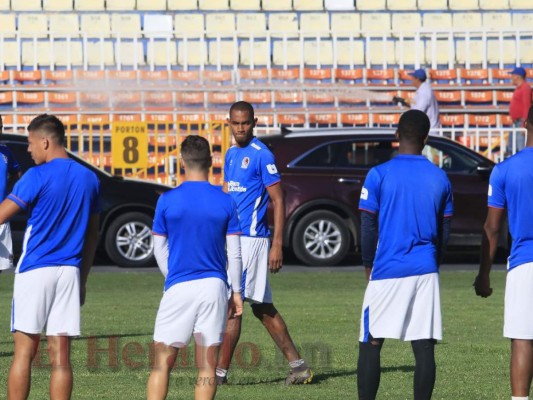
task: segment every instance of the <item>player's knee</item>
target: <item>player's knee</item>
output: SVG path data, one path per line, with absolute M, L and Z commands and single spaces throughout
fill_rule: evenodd
M 412 347 L 415 358 L 424 357 L 434 357 L 434 349 L 436 342 L 434 339 L 422 339 L 413 341 L 412 342 Z
M 255 317 L 259 319 L 259 320 L 263 320 L 266 316 L 270 317 L 274 317 L 277 312 L 277 311 L 273 304 L 271 303 L 256 303 L 251 305 L 252 311 Z

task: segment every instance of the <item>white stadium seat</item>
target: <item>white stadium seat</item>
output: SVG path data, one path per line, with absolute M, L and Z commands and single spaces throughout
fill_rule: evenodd
M 399 41 L 396 42 L 395 47 L 395 62 L 399 64 L 403 62 L 404 65 L 415 65 L 417 61 L 420 64 L 425 64 L 426 60 L 424 48 L 422 40 L 419 44 L 418 60 L 417 60 L 416 47 L 416 42 L 413 40 L 403 40 L 403 46 L 401 46 Z
M 204 41 L 202 47 L 201 42 L 196 40 L 189 40 L 186 42 L 181 40 L 178 44 L 178 65 L 188 65 L 198 66 L 203 64 L 207 64 L 207 60 L 208 54 L 207 49 L 207 45 Z
M 479 6 L 478 0 L 449 0 L 449 9 L 452 10 L 476 10 L 480 7 Z
M 513 28 L 526 30 L 531 28 L 533 25 L 533 13 L 513 13 L 512 18 L 512 24 Z
M 165 0 L 137 0 L 136 8 L 137 10 L 148 11 L 160 11 L 165 12 L 167 8 L 167 1 Z
M 235 15 L 232 13 L 207 13 L 206 16 L 206 36 L 209 38 L 214 38 L 218 36 L 224 38 L 229 37 L 233 37 L 236 29 L 235 19 Z
M 449 64 L 450 58 L 449 50 L 450 44 L 448 40 L 436 40 L 435 43 L 435 51 L 434 55 L 436 60 L 433 60 L 433 41 L 427 41 L 425 47 L 425 54 L 426 62 L 430 64 L 434 61 L 438 65 Z M 451 56 L 452 63 L 455 59 L 455 50 L 453 50 Z
M 289 38 L 294 37 L 298 37 L 298 15 L 295 13 L 271 13 L 268 20 L 269 30 L 272 37 L 282 37 L 285 35 Z
M 9 11 L 10 9 L 10 0 L 0 0 L 0 10 L 3 11 Z
M 416 11 L 417 9 L 417 0 L 387 0 L 387 9 L 390 10 L 405 10 L 412 11 L 410 10 Z
M 299 11 L 319 11 L 324 10 L 324 4 L 323 0 L 293 0 L 293 6 L 294 10 Z
M 531 1 L 529 0 L 509 0 L 510 8 L 516 10 L 529 10 L 533 9 L 533 5 Z
M 74 0 L 74 9 L 78 11 L 105 11 L 105 0 Z
M 81 14 L 81 31 L 89 37 L 102 37 L 106 38 L 110 36 L 111 24 L 110 19 L 110 15 L 106 13 L 85 14 Z
M 40 38 L 44 38 L 48 36 L 48 23 L 46 15 L 41 13 L 33 13 L 29 14 L 19 14 L 18 21 L 18 31 L 21 37 L 27 38 L 31 38 L 35 37 Z
M 50 66 L 52 61 L 50 46 L 50 42 L 46 41 L 34 43 L 33 41 L 22 42 L 22 66 L 31 66 L 35 65 L 40 66 Z
M 332 41 L 328 40 L 323 40 L 319 42 L 315 41 L 305 41 L 304 46 L 304 64 L 311 66 L 326 66 L 333 65 L 333 46 Z
M 199 13 L 189 14 L 176 13 L 174 19 L 174 25 L 175 35 L 178 37 L 197 37 L 203 36 L 204 28 L 204 18 L 203 14 Z
M 359 13 L 331 13 L 331 26 L 332 34 L 337 36 L 338 38 L 349 37 L 352 35 L 356 37 L 360 36 L 361 22 Z
M 351 11 L 355 9 L 354 2 L 354 0 L 325 0 L 325 9 L 329 11 Z
M 136 1 L 137 0 L 106 0 L 106 10 L 109 11 L 132 11 L 135 9 Z
M 233 66 L 234 64 L 235 57 L 238 57 L 238 52 L 233 41 L 211 41 L 209 44 L 209 54 L 208 61 L 210 65 Z
M 448 0 L 418 0 L 418 9 L 423 11 L 430 10 L 447 10 L 448 8 Z
M 361 28 L 363 32 L 367 33 L 373 33 L 388 32 L 391 28 L 391 15 L 388 13 L 366 13 L 362 15 L 361 24 Z
M 80 41 L 73 41 L 69 43 L 66 41 L 54 41 L 52 46 L 50 41 L 37 42 L 37 52 L 34 51 L 35 47 L 33 42 L 22 42 L 22 65 L 29 66 L 34 65 L 34 61 L 37 61 L 37 65 L 42 66 L 48 66 L 52 65 L 59 66 L 79 66 L 83 64 L 83 60 L 82 45 Z M 70 49 L 70 56 L 69 53 L 69 47 Z
M 0 26 L 2 27 L 4 38 L 14 38 L 16 35 L 16 14 L 12 13 L 14 14 L 1 13 L 0 16 Z
M 282 66 L 286 65 L 291 66 L 300 65 L 302 61 L 302 50 L 299 41 L 295 41 L 291 40 L 285 42 L 280 40 L 274 41 L 273 54 L 273 63 L 278 66 Z
M 266 17 L 265 13 L 238 13 L 237 16 L 237 32 L 238 36 L 243 37 L 250 37 L 251 34 L 255 38 L 261 38 L 266 37 L 267 32 L 266 23 Z
M 25 0 L 19 1 L 21 0 L 12 0 L 11 5 L 11 9 L 14 11 L 38 11 L 42 10 L 41 4 L 41 0 Z
M 365 60 L 364 43 L 362 40 L 355 40 L 353 41 L 343 40 L 337 42 L 337 53 L 336 60 L 338 65 L 343 66 L 359 66 L 365 64 Z
M 481 64 L 483 60 L 483 55 L 484 51 L 483 42 L 480 40 L 470 40 L 468 48 L 467 48 L 465 39 L 457 42 L 456 53 L 456 59 L 459 64 L 465 64 L 469 58 L 470 64 Z
M 501 61 L 505 64 L 516 64 L 516 42 L 513 40 L 503 40 L 501 46 L 499 40 L 487 40 L 487 59 L 488 63 L 493 64 L 497 64 Z
M 82 41 L 71 41 L 70 44 L 66 41 L 55 41 L 54 44 L 54 52 L 53 50 L 54 58 L 54 65 L 59 66 L 63 66 L 67 67 L 71 65 L 78 66 L 83 64 L 83 58 Z M 70 56 L 69 53 L 69 47 L 70 49 Z
M 80 28 L 78 14 L 66 13 L 55 13 L 50 15 L 49 25 L 50 27 L 50 35 L 54 37 L 68 37 L 75 38 L 80 36 L 79 32 Z
M 89 42 L 87 48 L 87 62 L 89 66 L 96 66 L 100 67 L 102 65 L 107 66 L 114 65 L 115 62 L 114 57 L 113 45 L 111 41 Z
M 452 29 L 452 13 L 423 13 L 422 26 L 427 29 L 443 30 Z
M 199 9 L 201 10 L 212 11 L 229 10 L 229 1 L 227 0 L 199 0 Z
M 179 11 L 196 10 L 198 7 L 198 0 L 167 0 L 167 9 L 170 11 Z
M 113 37 L 119 37 L 123 38 L 140 37 L 141 35 L 141 19 L 140 14 L 134 13 L 112 13 L 111 16 L 111 28 Z
M 46 11 L 72 11 L 73 9 L 73 0 L 43 0 L 43 9 Z
M 263 11 L 288 11 L 292 10 L 292 0 L 262 0 L 262 7 Z
M 176 65 L 177 61 L 177 50 L 176 43 L 172 40 L 169 41 L 158 41 L 148 42 L 147 51 L 147 62 L 150 66 L 153 62 L 153 65 L 163 67 Z
M 386 0 L 357 0 L 356 3 L 356 10 L 375 11 L 382 11 L 386 9 Z
M 520 42 L 520 62 L 523 64 L 530 63 L 531 61 L 531 54 L 533 54 L 533 39 L 529 39 L 525 40 L 523 38 Z
M 422 19 L 420 13 L 392 13 L 392 30 L 394 36 L 400 36 L 401 31 L 405 37 L 414 36 L 415 32 L 421 28 L 422 24 Z
M 2 65 L 10 67 L 17 66 L 20 61 L 20 47 L 16 41 L 3 41 L 3 43 L 0 42 L 0 65 Z
M 509 0 L 479 0 L 479 5 L 480 9 L 485 10 L 505 10 L 509 9 Z
M 145 64 L 144 57 L 144 52 L 143 45 L 141 41 L 134 42 L 130 41 L 124 42 L 120 42 L 116 41 L 114 46 L 115 56 L 115 61 L 117 65 L 128 66 L 143 65 Z
M 496 30 L 503 29 L 508 29 L 512 27 L 511 14 L 507 12 L 483 12 L 483 27 Z
M 261 7 L 260 0 L 230 0 L 230 6 L 231 10 L 243 11 L 244 10 L 256 11 L 260 11 Z
M 143 33 L 145 37 L 164 38 L 171 37 L 173 34 L 173 21 L 171 15 L 163 14 L 154 14 L 150 13 L 144 15 L 143 28 Z
M 243 65 L 248 66 L 252 65 L 252 60 L 254 66 L 263 66 L 267 65 L 270 57 L 270 50 L 266 41 L 255 41 L 251 46 L 249 41 L 242 41 L 240 45 L 240 63 Z
M 302 13 L 300 18 L 300 29 L 306 37 L 316 37 L 319 33 L 321 37 L 329 37 L 330 24 L 329 21 L 329 15 L 326 13 Z
M 366 54 L 370 62 L 370 65 L 380 65 L 384 63 L 391 64 L 395 63 L 395 56 L 394 41 L 388 40 L 383 43 L 383 40 L 371 40 L 368 44 L 368 46 L 366 50 Z
M 461 12 L 459 13 L 454 13 L 452 18 L 453 24 L 453 29 L 481 29 L 483 26 L 481 13 L 469 12 Z

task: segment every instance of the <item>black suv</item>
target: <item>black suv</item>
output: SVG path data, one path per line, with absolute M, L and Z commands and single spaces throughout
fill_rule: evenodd
M 71 158 L 95 172 L 100 180 L 101 188 L 101 208 L 102 206 L 99 246 L 99 251 L 105 251 L 111 260 L 121 267 L 140 267 L 156 265 L 153 255 L 153 242 L 151 230 L 156 203 L 160 194 L 170 189 L 170 187 L 153 183 L 122 178 L 113 176 L 91 165 L 70 152 L 69 154 Z M 23 172 L 35 165 L 30 155 L 27 151 L 27 137 L 22 135 L 2 134 L 0 138 L 0 143 L 4 144 L 10 148 L 21 167 Z M 20 254 L 21 246 L 26 225 L 26 215 L 22 213 L 11 219 L 14 249 L 15 254 Z
M 351 129 L 329 129 L 286 131 L 281 134 L 265 135 L 259 137 L 275 154 L 277 166 L 281 174 L 286 206 L 286 219 L 284 237 L 285 248 L 291 248 L 299 260 L 309 265 L 334 265 L 343 260 L 351 247 L 358 248 L 360 235 L 360 217 L 358 206 L 361 189 L 369 169 L 392 158 L 397 154 L 398 146 L 393 130 Z M 447 173 L 453 188 L 455 213 L 453 217 L 450 246 L 479 246 L 481 242 L 481 233 L 487 209 L 488 178 L 494 165 L 492 161 L 456 142 L 443 137 L 431 136 L 423 154 Z

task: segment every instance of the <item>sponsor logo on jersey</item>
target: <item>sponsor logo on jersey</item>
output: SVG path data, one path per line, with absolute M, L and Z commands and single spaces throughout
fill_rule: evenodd
M 359 197 L 363 200 L 368 200 L 368 188 L 367 190 L 364 186 L 361 191 L 361 196 Z
M 228 192 L 239 192 L 243 193 L 247 191 L 247 188 L 244 187 L 240 185 L 240 182 L 230 181 L 228 183 Z
M 275 174 L 279 172 L 278 171 L 275 164 L 269 164 L 265 167 L 267 167 L 267 171 L 271 174 Z
M 250 161 L 249 157 L 244 157 L 242 161 L 241 166 L 242 169 L 246 169 L 249 165 Z

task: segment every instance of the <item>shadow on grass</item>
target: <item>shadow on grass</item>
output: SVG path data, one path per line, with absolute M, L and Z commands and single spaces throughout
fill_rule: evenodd
M 75 338 L 75 340 L 82 341 L 92 339 L 99 339 L 120 338 L 138 337 L 147 336 L 152 336 L 153 332 L 149 333 L 136 333 L 114 334 L 92 335 L 82 336 Z

